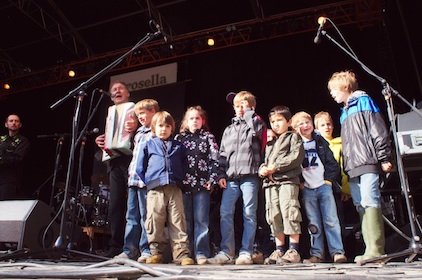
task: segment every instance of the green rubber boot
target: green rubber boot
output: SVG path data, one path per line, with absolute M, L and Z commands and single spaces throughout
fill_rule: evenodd
M 360 261 L 378 257 L 382 256 L 385 252 L 384 249 L 385 245 L 384 224 L 382 214 L 382 210 L 379 208 L 370 207 L 365 209 L 363 213 L 361 226 L 363 239 L 366 247 L 364 255 L 358 256 L 355 257 L 354 262 L 360 262 Z

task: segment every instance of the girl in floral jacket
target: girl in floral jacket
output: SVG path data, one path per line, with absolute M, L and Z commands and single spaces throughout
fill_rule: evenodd
M 209 229 L 210 193 L 214 184 L 216 184 L 219 152 L 219 148 L 214 135 L 210 133 L 207 123 L 206 112 L 199 106 L 188 107 L 181 124 L 180 133 L 174 138 L 182 142 L 186 149 L 188 164 L 188 170 L 183 181 L 183 197 L 187 226 L 187 232 L 189 237 L 190 249 L 198 264 L 206 264 L 206 259 L 210 256 L 209 237 L 208 233 Z

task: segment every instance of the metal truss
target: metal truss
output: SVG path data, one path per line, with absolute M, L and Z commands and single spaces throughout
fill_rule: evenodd
M 360 29 L 381 23 L 382 17 L 382 12 L 380 0 L 351 0 L 275 15 L 263 18 L 259 18 L 204 30 L 172 37 L 171 41 L 165 42 L 158 40 L 145 45 L 131 53 L 117 66 L 111 72 L 126 70 L 163 62 L 193 55 L 251 43 L 289 36 L 316 30 L 318 17 L 323 16 L 328 17 L 339 26 L 356 24 Z M 114 52 L 77 61 L 65 65 L 61 65 L 11 78 L 1 84 L 8 82 L 12 87 L 7 94 L 21 92 L 67 82 L 75 79 L 67 75 L 68 70 L 73 69 L 77 72 L 77 78 L 82 79 L 92 76 L 97 72 L 130 50 L 125 49 Z M 206 40 L 211 37 L 215 40 L 215 45 L 211 47 L 207 45 Z M 6 91 L 1 87 L 1 93 L 5 95 Z

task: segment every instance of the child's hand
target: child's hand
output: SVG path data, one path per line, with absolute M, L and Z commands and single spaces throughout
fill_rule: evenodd
M 218 181 L 218 185 L 221 186 L 219 187 L 223 189 L 227 188 L 227 183 L 225 178 L 222 178 Z
M 349 200 L 350 199 L 350 195 L 349 195 L 345 193 L 341 192 L 340 196 L 340 200 L 344 202 Z
M 132 132 L 136 130 L 137 126 L 137 122 L 138 122 L 134 115 L 130 115 L 129 120 L 126 121 L 124 127 L 126 132 Z
M 262 166 L 264 167 L 261 167 L 259 171 L 259 175 L 262 177 L 264 177 L 268 175 L 268 170 L 266 166 Z
M 388 172 L 392 169 L 392 165 L 391 162 L 385 162 L 381 164 L 381 167 L 384 172 Z

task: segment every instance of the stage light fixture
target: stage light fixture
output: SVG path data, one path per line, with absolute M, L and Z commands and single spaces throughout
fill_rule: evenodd
M 10 84 L 6 83 L 4 85 L 3 83 L 3 87 L 5 90 L 9 90 L 11 88 Z
M 212 47 L 213 45 L 214 47 L 215 43 L 214 39 L 210 37 L 211 38 L 208 38 L 207 42 L 208 46 Z
M 68 76 L 71 77 L 75 77 L 76 76 L 76 72 L 73 70 L 69 70 L 68 72 Z

